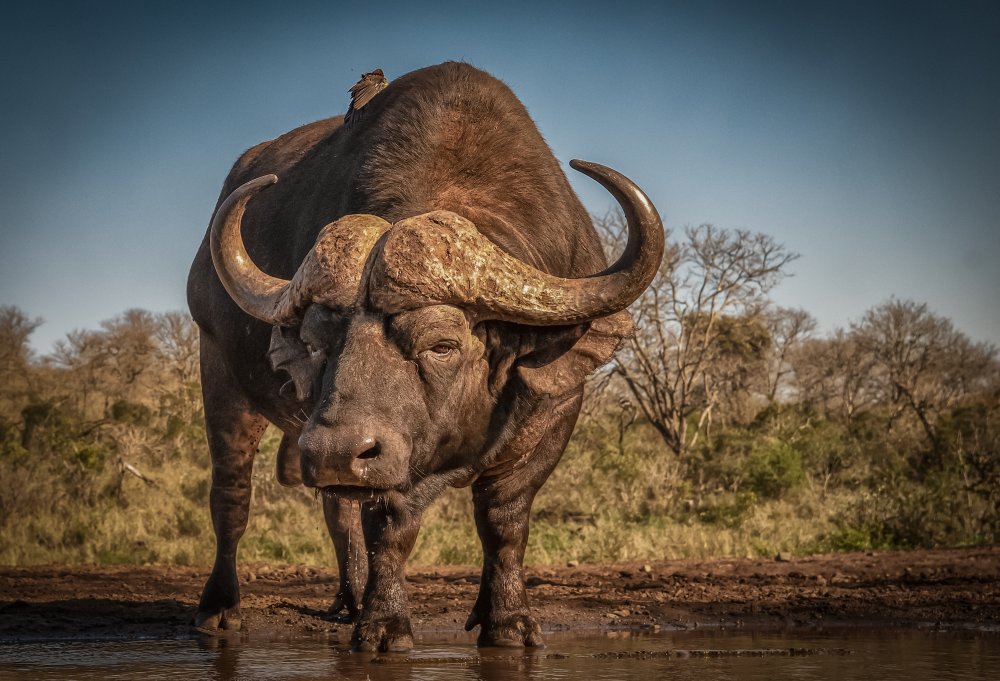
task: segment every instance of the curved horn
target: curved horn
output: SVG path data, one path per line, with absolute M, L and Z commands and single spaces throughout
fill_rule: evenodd
M 600 182 L 615 196 L 625 212 L 629 233 L 625 251 L 613 265 L 597 275 L 578 279 L 569 279 L 547 274 L 507 254 L 478 232 L 470 221 L 447 211 L 437 211 L 398 222 L 386 239 L 373 268 L 369 296 L 381 307 L 411 307 L 431 301 L 473 308 L 481 319 L 496 319 L 534 325 L 564 325 L 580 323 L 620 311 L 637 299 L 654 277 L 662 259 L 664 236 L 661 219 L 646 195 L 632 181 L 614 170 L 595 163 L 573 160 L 570 166 Z
M 255 179 L 240 186 L 221 205 L 212 221 L 210 243 L 212 257 L 220 280 L 232 299 L 249 315 L 276 326 L 290 326 L 299 321 L 306 307 L 315 301 L 331 307 L 349 307 L 356 301 L 365 263 L 376 242 L 391 225 L 377 216 L 358 214 L 347 215 L 329 224 L 321 230 L 314 245 L 302 262 L 292 280 L 285 280 L 268 275 L 256 266 L 247 253 L 241 235 L 241 222 L 247 203 L 261 190 L 278 181 L 274 174 Z
M 246 250 L 241 235 L 241 221 L 248 202 L 259 192 L 277 182 L 278 177 L 272 174 L 249 181 L 233 191 L 217 210 L 211 224 L 210 249 L 215 268 L 221 282 L 233 300 L 249 315 L 276 325 L 283 321 L 277 318 L 275 311 L 280 301 L 284 298 L 290 282 L 264 273 L 254 264 Z
M 611 193 L 624 211 L 628 229 L 628 240 L 625 248 L 618 260 L 605 271 L 595 276 L 599 277 L 626 271 L 639 282 L 634 285 L 638 289 L 620 309 L 632 303 L 651 282 L 661 264 L 664 245 L 664 233 L 661 219 L 655 207 L 644 192 L 628 178 L 611 168 L 595 163 L 575 159 L 570 161 L 571 167 L 597 181 Z M 618 292 L 624 297 L 629 297 L 630 286 Z

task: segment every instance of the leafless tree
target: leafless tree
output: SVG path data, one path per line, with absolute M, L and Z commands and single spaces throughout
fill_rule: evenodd
M 107 412 L 112 402 L 118 400 L 139 401 L 143 395 L 151 395 L 150 387 L 156 380 L 155 374 L 158 368 L 157 323 L 154 314 L 143 310 L 133 309 L 101 323 L 101 330 L 73 331 L 55 345 L 51 358 L 55 366 L 66 371 L 76 384 L 73 397 L 79 412 L 92 418 L 99 418 Z
M 973 342 L 947 319 L 931 312 L 926 304 L 894 299 L 869 310 L 851 330 L 858 344 L 873 356 L 876 377 L 882 385 L 886 400 L 895 410 L 894 418 L 907 411 L 917 418 L 930 444 L 935 448 L 939 445 L 936 422 L 942 411 L 953 406 L 969 395 L 986 392 L 991 382 L 995 382 L 997 367 L 997 351 L 992 345 Z
M 837 420 L 850 424 L 858 413 L 879 400 L 878 387 L 874 377 L 875 368 L 874 355 L 859 342 L 856 336 L 838 328 L 826 339 L 807 339 L 792 349 L 787 357 L 793 369 L 798 400 L 804 407 L 821 411 L 826 418 Z
M 187 313 L 174 311 L 157 315 L 155 337 L 164 368 L 180 385 L 199 381 L 199 343 L 197 326 Z
M 0 398 L 0 418 L 12 418 L 19 411 L 23 401 L 31 387 L 31 368 L 33 353 L 28 340 L 34 331 L 42 323 L 41 319 L 28 317 L 23 311 L 14 306 L 2 306 L 0 310 Z
M 794 371 L 791 356 L 797 346 L 810 339 L 817 326 L 816 320 L 805 309 L 797 308 L 771 307 L 764 312 L 763 319 L 770 337 L 770 350 L 765 375 L 765 388 L 768 401 L 775 402 L 781 390 L 790 387 L 787 380 Z
M 626 384 L 628 395 L 674 453 L 682 457 L 706 430 L 723 395 L 732 388 L 747 358 L 761 356 L 769 341 L 758 318 L 767 304 L 767 294 L 785 274 L 784 268 L 797 257 L 767 235 L 741 230 L 732 231 L 705 224 L 685 230 L 682 240 L 668 242 L 661 268 L 650 287 L 631 308 L 638 330 L 616 358 L 611 372 Z M 611 243 L 620 245 L 624 224 L 621 214 L 612 213 L 596 222 Z

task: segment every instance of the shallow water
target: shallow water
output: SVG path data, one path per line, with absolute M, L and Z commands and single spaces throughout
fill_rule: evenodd
M 0 645 L 0 679 L 70 679 L 93 680 L 206 678 L 248 681 L 259 679 L 404 679 L 408 680 L 481 679 L 500 681 L 511 679 L 693 679 L 876 679 L 880 681 L 938 679 L 997 679 L 1000 668 L 1000 633 L 848 628 L 824 631 L 791 631 L 701 630 L 685 632 L 643 633 L 632 632 L 548 633 L 546 649 L 523 651 L 476 648 L 473 635 L 418 635 L 412 654 L 374 656 L 349 652 L 346 640 L 280 636 L 252 632 L 221 639 L 201 638 L 178 640 L 36 642 Z

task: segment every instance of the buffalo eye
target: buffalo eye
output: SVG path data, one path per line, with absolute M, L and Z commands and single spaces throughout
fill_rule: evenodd
M 426 350 L 421 354 L 432 357 L 432 358 L 441 360 L 449 358 L 456 348 L 453 344 L 447 343 L 437 343 Z

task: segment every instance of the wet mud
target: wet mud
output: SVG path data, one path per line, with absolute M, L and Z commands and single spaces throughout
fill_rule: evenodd
M 565 567 L 536 567 L 525 570 L 529 597 L 545 631 L 630 630 L 690 630 L 702 627 L 739 628 L 857 626 L 1000 630 L 1000 546 L 965 549 L 854 553 L 775 560 L 663 561 Z M 108 639 L 158 639 L 190 636 L 190 621 L 209 568 L 161 566 L 63 566 L 58 567 L 0 568 L 0 641 Z M 349 639 L 351 625 L 334 622 L 326 612 L 337 590 L 337 568 L 252 565 L 240 569 L 244 629 Z M 479 580 L 478 568 L 411 568 L 408 582 L 415 633 L 459 631 L 475 599 Z

